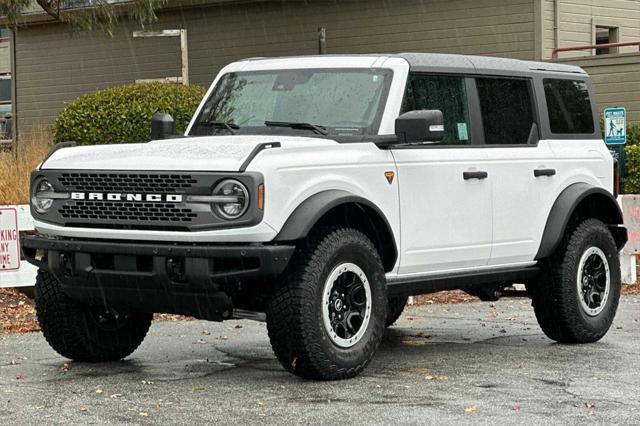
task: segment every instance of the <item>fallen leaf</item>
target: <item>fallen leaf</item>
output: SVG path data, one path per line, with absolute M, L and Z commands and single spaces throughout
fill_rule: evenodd
M 465 407 L 465 412 L 470 413 L 475 413 L 477 410 L 477 406 L 475 405 L 473 405 L 466 408 Z
M 595 403 L 587 402 L 582 403 L 574 404 L 575 407 L 580 408 L 587 408 L 592 409 L 590 408 L 595 408 Z

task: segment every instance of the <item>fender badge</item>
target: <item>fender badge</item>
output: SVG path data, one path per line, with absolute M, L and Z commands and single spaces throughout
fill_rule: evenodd
M 393 171 L 386 171 L 384 174 L 389 184 L 392 184 L 394 178 L 394 174 L 395 175 Z

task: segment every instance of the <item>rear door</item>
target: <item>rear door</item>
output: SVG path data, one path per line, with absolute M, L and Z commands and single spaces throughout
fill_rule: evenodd
M 475 78 L 487 156 L 487 167 L 493 187 L 493 215 L 492 219 L 493 245 L 489 265 L 513 265 L 532 261 L 538 248 L 540 235 L 545 225 L 549 209 L 557 194 L 558 181 L 557 176 L 559 166 L 547 141 L 540 140 L 540 134 L 532 80 L 527 78 L 496 77 L 489 76 Z
M 477 134 L 471 125 L 468 91 L 471 79 L 456 75 L 410 74 L 401 111 L 438 109 L 443 112 L 446 136 L 440 144 L 421 144 L 395 147 L 392 151 L 397 164 L 400 199 L 401 231 L 401 255 L 399 275 L 413 275 L 479 267 L 487 264 L 490 255 L 492 232 L 492 219 L 491 176 L 483 174 L 486 161 L 486 150 L 475 144 Z

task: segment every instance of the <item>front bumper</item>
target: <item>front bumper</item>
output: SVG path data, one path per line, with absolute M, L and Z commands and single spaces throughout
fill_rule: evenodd
M 31 263 L 52 273 L 61 283 L 66 294 L 71 297 L 92 303 L 99 303 L 111 306 L 123 306 L 134 310 L 185 314 L 212 320 L 220 320 L 232 316 L 233 302 L 231 296 L 238 288 L 246 284 L 269 283 L 284 271 L 295 249 L 294 245 L 275 245 L 255 243 L 235 244 L 173 244 L 167 243 L 50 238 L 36 234 L 21 236 L 23 256 Z

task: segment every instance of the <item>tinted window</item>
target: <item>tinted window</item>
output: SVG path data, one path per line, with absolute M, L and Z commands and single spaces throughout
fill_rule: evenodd
M 557 134 L 590 134 L 594 132 L 594 126 L 593 117 L 587 84 L 583 81 L 578 81 L 562 79 L 544 79 L 544 87 L 549 117 L 551 132 Z
M 492 78 L 476 78 L 481 110 L 486 144 L 527 144 L 532 127 L 534 122 L 529 80 Z
M 469 119 L 467 99 L 464 78 L 458 77 L 423 75 L 410 75 L 402 108 L 402 112 L 417 110 L 441 110 L 443 114 L 445 134 L 442 144 L 465 144 L 469 143 L 470 134 L 469 129 Z

